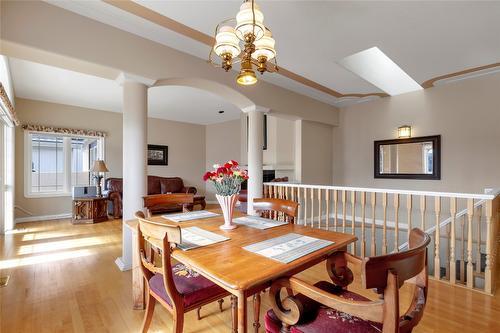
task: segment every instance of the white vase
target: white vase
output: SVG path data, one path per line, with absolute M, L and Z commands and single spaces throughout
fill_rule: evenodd
M 237 202 L 239 194 L 235 194 L 230 196 L 224 196 L 216 194 L 216 197 L 221 207 L 223 213 L 224 219 L 224 224 L 220 226 L 220 229 L 225 230 L 230 230 L 234 229 L 238 226 L 234 224 L 233 225 L 232 220 L 233 214 L 236 202 Z

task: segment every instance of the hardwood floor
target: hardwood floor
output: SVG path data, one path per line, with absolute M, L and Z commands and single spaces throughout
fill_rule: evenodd
M 114 263 L 115 258 L 121 255 L 121 220 L 114 220 L 92 225 L 72 225 L 69 220 L 60 220 L 19 224 L 16 230 L 0 238 L 0 275 L 11 275 L 9 286 L 0 289 L 0 333 L 57 332 L 138 332 L 144 312 L 131 310 L 131 272 L 120 272 Z M 413 332 L 476 332 L 500 332 L 500 292 L 493 297 L 450 286 L 430 280 L 429 301 L 422 322 Z M 225 312 L 219 313 L 217 303 L 202 307 L 202 320 L 197 321 L 195 311 L 186 315 L 184 332 L 230 332 L 231 323 L 229 298 L 224 303 Z M 171 332 L 171 316 L 164 310 L 157 306 L 150 332 Z M 301 274 L 303 278 L 312 282 L 322 279 L 329 280 L 321 264 Z M 263 313 L 270 305 L 264 295 L 262 309 Z M 352 288 L 359 292 L 359 283 Z M 249 318 L 253 317 L 250 309 Z

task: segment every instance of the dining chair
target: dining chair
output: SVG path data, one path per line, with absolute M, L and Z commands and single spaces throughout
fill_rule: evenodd
M 144 207 L 147 209 L 148 215 L 154 214 L 155 212 L 166 211 L 164 210 L 170 208 L 173 206 L 182 206 L 182 211 L 185 212 L 192 210 L 194 199 L 194 195 L 189 193 L 175 193 L 171 194 L 160 194 L 148 195 L 143 197 Z
M 177 226 L 169 226 L 148 220 L 142 211 L 138 211 L 135 215 L 139 222 L 138 231 L 138 244 L 140 265 L 147 287 L 147 301 L 146 310 L 142 325 L 141 332 L 147 332 L 151 323 L 155 306 L 157 302 L 164 306 L 173 316 L 173 333 L 182 333 L 185 313 L 197 309 L 198 313 L 198 319 L 200 319 L 199 309 L 204 305 L 217 301 L 222 312 L 222 299 L 227 296 L 231 296 L 232 320 L 232 332 L 237 332 L 237 298 L 225 290 L 188 267 L 181 263 L 173 264 L 171 254 L 177 244 L 181 244 L 181 229 Z M 158 254 L 160 260 L 155 259 Z M 161 261 L 161 266 L 156 262 Z
M 430 236 L 415 227 L 410 234 L 409 249 L 402 252 L 379 256 L 360 258 L 344 252 L 336 252 L 327 261 L 327 270 L 333 283 L 322 281 L 312 285 L 295 277 L 281 278 L 273 283 L 269 292 L 272 309 L 266 313 L 265 324 L 267 333 L 290 332 L 299 333 L 322 332 L 363 332 L 404 333 L 412 331 L 422 317 L 427 299 L 428 280 L 427 269 L 427 247 L 430 241 Z M 379 296 L 379 300 L 372 300 L 348 290 L 347 286 L 353 281 L 353 273 L 348 266 L 356 266 L 360 271 L 362 286 L 367 289 L 374 289 Z M 400 315 L 399 288 L 406 282 L 413 285 L 412 301 L 406 312 Z M 286 292 L 284 299 L 280 294 L 283 288 Z
M 263 217 L 279 220 L 283 220 L 293 225 L 298 217 L 298 209 L 299 205 L 297 202 L 289 200 L 273 198 L 255 198 L 253 201 L 253 209 Z M 253 298 L 254 318 L 253 326 L 256 333 L 259 331 L 260 325 L 260 311 L 261 297 L 260 292 L 254 294 Z
M 267 217 L 273 219 L 283 219 L 287 222 L 293 224 L 298 217 L 298 209 L 299 205 L 297 202 L 289 200 L 273 198 L 255 198 L 253 201 L 253 209 L 258 212 L 264 217 Z

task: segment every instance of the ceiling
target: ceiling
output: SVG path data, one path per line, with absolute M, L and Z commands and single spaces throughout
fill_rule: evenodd
M 381 93 L 381 90 L 336 63 L 346 57 L 360 51 L 376 46 L 394 61 L 411 77 L 420 84 L 435 77 L 471 68 L 500 62 L 500 19 L 500 2 L 456 1 L 263 1 L 258 1 L 264 14 L 266 24 L 272 31 L 275 38 L 279 65 L 286 69 L 328 88 L 344 94 L 355 93 Z M 49 0 L 47 2 L 204 59 L 208 58 L 209 46 L 177 33 L 102 1 L 71 1 Z M 138 4 L 211 36 L 216 24 L 222 20 L 235 16 L 242 1 L 171 1 L 137 0 Z M 277 74 L 265 74 L 263 79 L 297 92 L 337 106 L 352 102 L 359 102 L 359 98 L 339 98 Z
M 9 61 L 14 90 L 16 97 L 77 106 L 87 108 L 115 112 L 121 112 L 122 98 L 122 87 L 115 81 L 55 67 L 28 61 L 10 58 Z M 148 89 L 148 117 L 206 125 L 240 118 L 241 110 L 216 95 L 198 89 L 182 86 L 162 86 Z M 220 114 L 221 109 L 224 113 Z

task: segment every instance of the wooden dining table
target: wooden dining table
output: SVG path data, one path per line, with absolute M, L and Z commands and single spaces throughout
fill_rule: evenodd
M 295 224 L 289 224 L 262 230 L 241 225 L 235 229 L 228 231 L 218 229 L 224 222 L 223 215 L 214 217 L 194 220 L 177 223 L 166 219 L 160 216 L 152 216 L 150 220 L 168 225 L 177 225 L 182 228 L 195 226 L 230 238 L 226 241 L 186 251 L 175 249 L 172 253 L 173 258 L 196 271 L 238 298 L 238 333 L 247 332 L 247 298 L 268 288 L 274 280 L 281 277 L 294 275 L 311 267 L 325 260 L 334 252 L 346 249 L 348 245 L 356 241 L 356 237 L 350 234 L 333 232 Z M 286 264 L 282 263 L 243 249 L 245 246 L 290 233 L 295 233 L 331 241 L 335 243 Z M 134 309 L 144 309 L 144 281 L 140 266 L 137 241 L 137 234 L 138 220 L 130 220 L 125 223 L 133 232 L 133 303 Z M 246 215 L 242 213 L 236 212 L 234 217 Z M 220 214 L 219 209 L 209 210 Z

